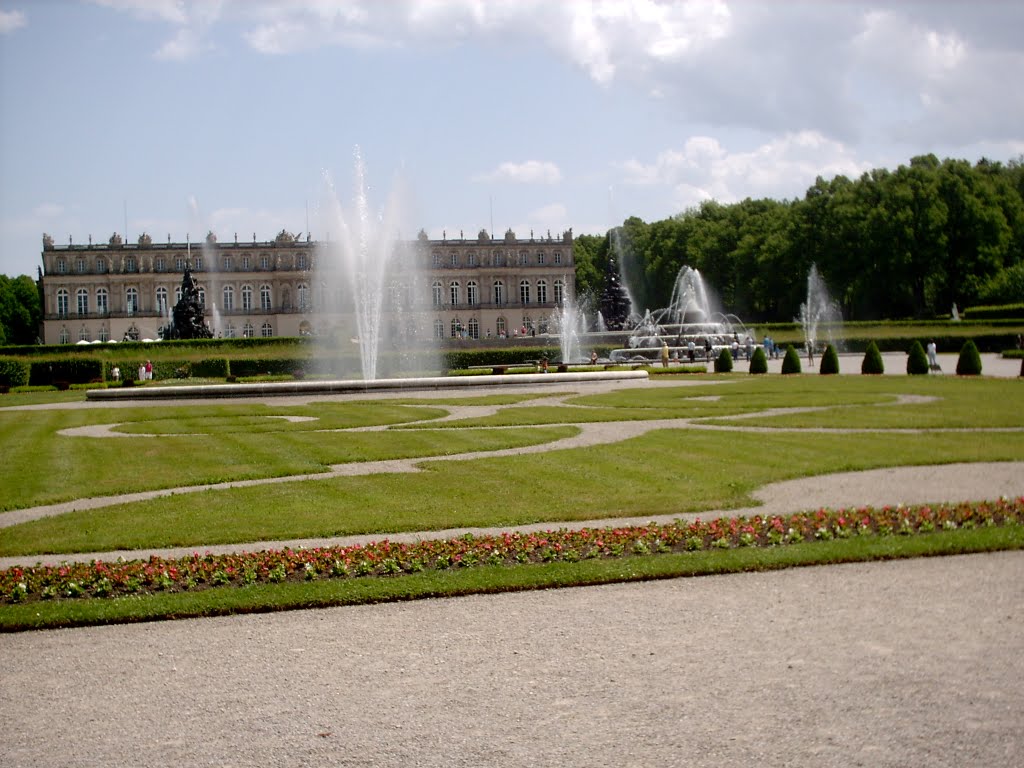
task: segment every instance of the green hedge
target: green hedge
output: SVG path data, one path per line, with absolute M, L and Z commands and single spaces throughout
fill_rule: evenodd
M 29 380 L 29 366 L 27 362 L 21 360 L 10 358 L 0 358 L 0 386 L 10 388 L 24 386 L 28 384 Z
M 104 373 L 103 364 L 99 359 L 65 358 L 32 360 L 30 364 L 29 385 L 34 386 L 56 385 L 60 383 L 74 384 L 102 381 Z
M 1004 305 L 994 306 L 978 306 L 965 308 L 961 314 L 964 319 L 977 320 L 1000 319 L 1024 319 L 1024 302 Z

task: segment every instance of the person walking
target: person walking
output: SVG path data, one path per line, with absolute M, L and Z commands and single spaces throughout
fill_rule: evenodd
M 938 371 L 940 368 L 937 359 L 937 346 L 934 340 L 930 340 L 927 345 L 927 354 L 929 365 L 929 369 L 933 371 Z

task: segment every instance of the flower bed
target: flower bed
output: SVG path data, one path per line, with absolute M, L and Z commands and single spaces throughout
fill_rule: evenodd
M 406 544 L 385 540 L 364 545 L 302 549 L 290 549 L 219 555 L 197 553 L 183 558 L 58 564 L 54 566 L 15 567 L 0 571 L 0 604 L 48 600 L 103 598 L 291 581 L 395 576 L 426 570 L 441 570 L 489 565 L 509 565 L 631 556 L 653 556 L 661 553 L 771 546 L 863 536 L 902 536 L 984 526 L 1024 525 L 1024 497 L 989 502 L 811 511 L 782 516 L 724 517 L 713 520 L 612 528 L 564 529 L 533 533 L 505 533 L 494 536 L 471 536 Z

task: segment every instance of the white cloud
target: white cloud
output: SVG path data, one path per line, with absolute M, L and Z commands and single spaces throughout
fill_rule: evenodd
M 11 11 L 4 11 L 0 10 L 0 34 L 8 34 L 27 25 L 27 19 L 25 15 L 22 11 L 15 10 Z
M 689 138 L 682 149 L 663 150 L 651 164 L 633 160 L 621 164 L 624 183 L 643 186 L 662 186 L 669 189 L 674 203 L 680 210 L 711 198 L 724 202 L 733 202 L 749 197 L 789 198 L 801 195 L 817 176 L 832 177 L 840 174 L 855 177 L 871 167 L 856 160 L 849 148 L 816 132 L 804 131 L 785 135 L 747 151 L 730 152 L 715 139 L 701 136 Z
M 562 177 L 561 172 L 556 164 L 544 161 L 529 160 L 521 163 L 503 162 L 494 170 L 477 178 L 483 181 L 504 181 L 516 183 L 541 184 L 555 184 L 561 181 Z

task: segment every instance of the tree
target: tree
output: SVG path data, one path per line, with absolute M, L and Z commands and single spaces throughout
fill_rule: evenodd
M 829 344 L 822 356 L 819 369 L 820 375 L 835 375 L 840 373 L 839 360 L 837 351 L 834 345 Z
M 884 373 L 884 364 L 877 344 L 873 340 L 868 344 L 861 367 L 861 373 L 867 375 L 879 375 Z
M 751 358 L 749 368 L 749 373 L 754 374 L 766 374 L 768 371 L 767 359 L 764 350 L 762 346 L 757 346 Z
M 956 367 L 956 374 L 962 376 L 972 376 L 981 375 L 982 371 L 982 364 L 979 351 L 973 340 L 966 341 L 961 350 Z
M 919 341 L 915 340 L 912 345 L 908 353 L 907 364 L 907 374 L 912 375 L 924 375 L 929 373 L 929 363 L 924 349 Z
M 34 344 L 37 340 L 42 319 L 42 307 L 36 283 L 27 275 L 11 278 L 0 274 L 0 343 L 9 344 Z
M 781 374 L 798 374 L 802 372 L 802 369 L 799 355 L 793 345 L 789 344 L 786 348 L 782 364 Z

